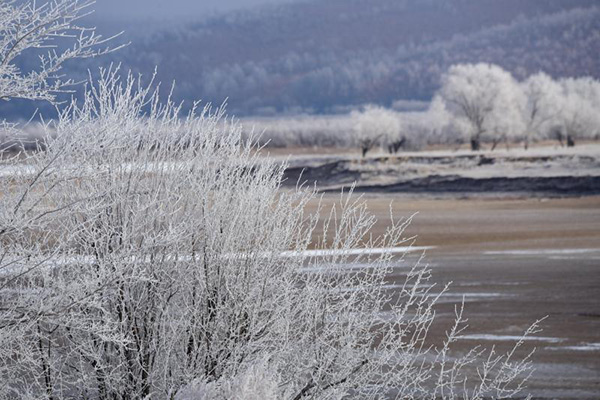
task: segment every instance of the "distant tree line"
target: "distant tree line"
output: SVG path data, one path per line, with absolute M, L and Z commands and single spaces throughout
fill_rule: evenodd
M 247 120 L 245 124 L 265 132 L 262 139 L 268 144 L 274 146 L 331 146 L 359 148 L 363 156 L 378 146 L 391 153 L 409 149 L 417 149 L 427 144 L 441 144 L 458 145 L 468 142 L 472 150 L 482 150 L 485 144 L 492 150 L 502 143 L 510 144 L 520 143 L 526 150 L 532 142 L 546 139 L 556 140 L 561 146 L 574 146 L 580 139 L 596 139 L 600 137 L 600 82 L 590 77 L 554 79 L 542 71 L 519 82 L 508 72 L 497 65 L 480 63 L 454 65 L 443 75 L 442 84 L 427 110 L 419 112 L 400 112 L 376 106 L 366 106 L 349 114 L 333 116 L 254 119 Z

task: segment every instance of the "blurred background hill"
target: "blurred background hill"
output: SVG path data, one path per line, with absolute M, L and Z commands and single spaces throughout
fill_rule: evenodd
M 201 99 L 216 104 L 228 99 L 229 111 L 237 116 L 295 114 L 304 113 L 314 114 L 341 113 L 367 103 L 404 110 L 418 107 L 431 99 L 440 84 L 440 77 L 452 64 L 486 62 L 498 64 L 520 80 L 541 70 L 554 77 L 585 76 L 600 77 L 600 4 L 595 0 L 481 0 L 477 1 L 455 0 L 281 0 L 277 1 L 257 0 L 252 2 L 174 1 L 168 9 L 156 1 L 122 6 L 112 0 L 100 1 L 95 7 L 99 11 L 91 16 L 101 33 L 110 34 L 123 30 L 122 42 L 132 41 L 128 47 L 109 56 L 67 65 L 66 74 L 84 77 L 89 69 L 114 62 L 149 77 L 158 65 L 158 79 L 165 84 L 176 81 L 175 100 Z M 28 118 L 35 107 L 14 100 L 2 106 L 2 115 L 15 118 Z M 37 59 L 24 59 L 23 68 Z

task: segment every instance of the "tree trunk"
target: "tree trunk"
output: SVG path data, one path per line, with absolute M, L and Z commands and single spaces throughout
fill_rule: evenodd
M 398 149 L 403 148 L 406 142 L 406 138 L 404 137 L 400 138 L 400 139 L 393 142 L 389 145 L 388 146 L 388 150 L 390 154 L 395 154 L 400 150 Z
M 558 131 L 555 131 L 555 136 L 561 147 L 564 147 L 563 138 L 562 132 Z
M 494 151 L 497 146 L 499 142 L 499 140 L 495 139 L 494 138 L 493 143 L 491 149 L 491 151 Z

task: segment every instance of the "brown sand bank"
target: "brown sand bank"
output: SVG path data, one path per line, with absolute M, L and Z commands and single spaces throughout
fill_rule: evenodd
M 600 248 L 600 196 L 578 198 L 528 199 L 458 199 L 454 198 L 440 199 L 405 197 L 392 194 L 366 194 L 362 196 L 366 201 L 370 212 L 377 216 L 377 222 L 372 231 L 375 236 L 383 234 L 390 221 L 390 203 L 395 217 L 408 217 L 416 213 L 412 223 L 406 232 L 407 236 L 418 235 L 417 246 L 435 246 L 431 254 L 476 252 L 500 250 L 533 249 Z M 339 195 L 328 194 L 323 197 L 322 205 L 326 211 L 339 200 Z M 316 203 L 312 203 L 309 208 L 316 209 Z

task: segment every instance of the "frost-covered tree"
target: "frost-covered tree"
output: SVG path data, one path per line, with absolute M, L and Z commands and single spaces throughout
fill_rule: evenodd
M 600 132 L 600 82 L 588 77 L 583 78 L 569 78 L 560 80 L 559 84 L 561 88 L 561 95 L 559 99 L 559 110 L 556 116 L 558 130 L 555 131 L 561 143 L 564 136 L 568 146 L 574 146 L 577 139 L 596 137 Z
M 74 80 L 64 76 L 61 71 L 68 60 L 94 57 L 117 49 L 108 47 L 106 43 L 115 37 L 106 38 L 96 34 L 95 28 L 87 28 L 79 25 L 79 20 L 89 13 L 89 7 L 95 1 L 87 0 L 56 0 L 41 2 L 30 0 L 23 1 L 3 0 L 0 4 L 0 100 L 9 100 L 13 98 L 54 101 L 58 93 L 68 90 L 75 84 Z M 20 65 L 20 60 L 27 55 L 35 55 L 39 56 L 39 66 L 31 70 L 23 70 Z
M 509 136 L 516 135 L 523 131 L 523 120 L 521 112 L 525 99 L 519 86 L 510 73 L 495 65 L 479 63 L 481 64 L 463 64 L 452 66 L 442 80 L 442 86 L 438 95 L 444 102 L 447 109 L 457 118 L 466 122 L 469 126 L 468 133 L 472 150 L 480 150 L 483 135 L 489 136 L 493 143 L 493 148 L 500 140 L 507 140 Z
M 562 90 L 560 84 L 545 73 L 541 72 L 531 76 L 521 84 L 526 98 L 525 106 L 523 110 L 526 123 L 524 135 L 524 148 L 527 149 L 533 139 L 540 137 L 557 123 L 557 116 L 563 106 Z
M 305 206 L 316 194 L 304 188 L 280 191 L 284 167 L 258 155 L 255 140 L 242 140 L 240 128 L 223 117 L 223 110 L 197 109 L 181 119 L 179 108 L 172 103 L 160 104 L 157 91 L 130 76 L 121 78 L 116 71 L 104 71 L 96 84 L 90 84 L 82 102 L 69 105 L 52 126 L 55 138 L 48 141 L 46 150 L 8 161 L 0 177 L 3 189 L 0 206 L 0 398 L 41 399 L 80 398 L 98 399 L 231 398 L 323 399 L 434 398 L 508 398 L 520 395 L 529 367 L 527 360 L 516 360 L 512 352 L 482 358 L 480 370 L 469 375 L 469 366 L 479 363 L 479 349 L 460 356 L 449 351 L 461 332 L 461 311 L 459 306 L 456 324 L 448 327 L 447 340 L 431 348 L 427 332 L 435 318 L 435 303 L 441 291 L 429 282 L 429 269 L 421 262 L 412 265 L 388 252 L 375 250 L 409 244 L 403 233 L 408 220 L 393 220 L 384 237 L 372 239 L 368 234 L 375 221 L 361 200 L 343 194 L 334 209 L 309 213 Z M 406 279 L 396 287 L 388 285 L 396 267 L 405 268 Z
M 391 110 L 376 106 L 367 106 L 363 111 L 355 111 L 350 115 L 354 120 L 354 135 L 356 144 L 360 147 L 363 158 L 370 151 L 379 144 L 385 144 L 391 153 L 396 153 L 402 146 L 406 139 L 401 134 L 401 122 L 399 114 Z
M 525 140 L 526 148 L 532 136 L 548 136 L 558 140 L 561 145 L 574 146 L 577 139 L 592 138 L 598 136 L 600 123 L 600 82 L 589 77 L 577 78 L 567 78 L 555 80 L 543 73 L 539 73 L 528 78 L 522 84 L 527 100 L 524 112 L 527 123 L 527 130 L 525 134 Z
M 353 135 L 349 134 L 354 128 L 352 119 L 343 115 L 311 115 L 281 116 L 269 118 L 246 118 L 241 120 L 246 130 L 245 134 L 252 135 L 253 132 L 261 132 L 261 142 L 270 147 L 291 147 L 295 146 L 314 147 L 335 147 L 350 148 L 355 146 Z
M 440 97 L 434 97 L 426 110 L 420 112 L 404 113 L 403 118 L 405 121 L 407 135 L 406 136 L 410 147 L 416 149 L 420 148 L 425 144 L 451 144 L 457 142 L 462 142 L 461 132 L 465 129 L 457 130 L 451 129 L 451 125 L 455 120 L 445 107 L 445 104 Z

